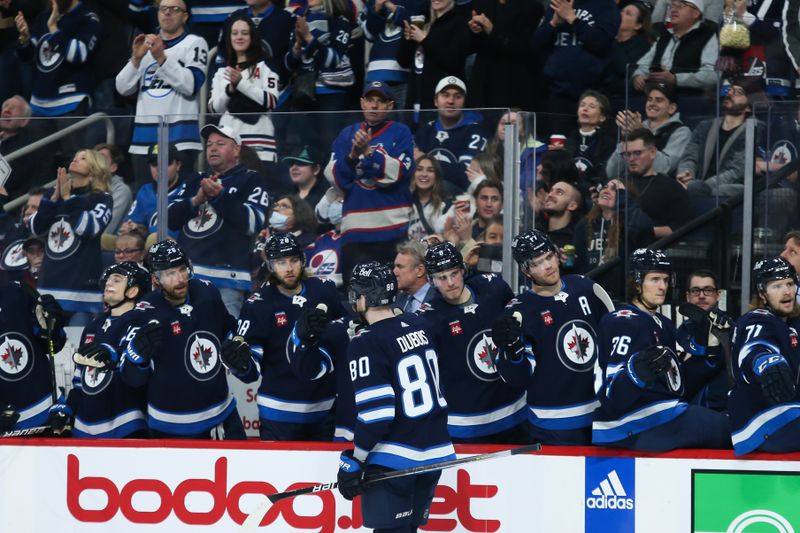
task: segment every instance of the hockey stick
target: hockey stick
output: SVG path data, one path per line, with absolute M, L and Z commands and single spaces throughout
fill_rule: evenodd
M 38 435 L 52 429 L 48 426 L 37 426 L 33 427 L 24 429 L 11 430 L 0 433 L 0 438 L 5 438 L 26 437 Z
M 709 313 L 705 311 L 697 305 L 690 303 L 684 303 L 679 308 L 679 312 L 683 315 L 697 323 L 702 325 L 703 320 L 707 318 L 711 321 L 711 328 L 710 332 L 719 342 L 722 352 L 723 358 L 727 367 L 726 371 L 730 388 L 735 382 L 734 372 L 732 366 L 731 337 L 729 332 L 716 326 L 715 322 L 710 318 Z
M 388 471 L 373 475 L 367 475 L 362 483 L 365 487 L 385 480 L 392 479 L 418 474 L 443 470 L 463 464 L 540 451 L 542 445 L 537 443 L 510 449 L 425 465 L 418 466 L 400 470 Z M 273 503 L 300 495 L 316 493 L 335 489 L 339 486 L 337 482 L 330 482 L 279 493 L 268 495 L 259 507 L 243 522 L 242 529 L 243 533 L 255 531 Z

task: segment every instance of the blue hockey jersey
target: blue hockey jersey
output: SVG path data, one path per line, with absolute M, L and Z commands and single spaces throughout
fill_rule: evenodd
M 50 373 L 47 333 L 40 328 L 34 317 L 35 299 L 18 282 L 4 283 L 0 284 L 0 404 L 11 404 L 20 416 L 13 429 L 24 429 L 43 425 L 47 422 L 49 408 L 53 405 L 52 393 L 54 385 Z M 53 349 L 58 352 L 67 340 L 63 330 L 59 329 L 53 333 Z
M 228 417 L 236 408 L 236 401 L 229 393 L 225 370 L 220 359 L 220 347 L 225 338 L 235 330 L 235 319 L 228 314 L 217 289 L 206 280 L 190 279 L 187 299 L 183 305 L 174 308 L 158 291 L 150 293 L 137 303 L 132 316 L 135 326 L 131 328 L 126 340 L 131 341 L 141 326 L 154 320 L 161 324 L 163 338 L 161 347 L 153 360 L 142 366 L 133 362 L 129 345 L 123 353 L 121 370 L 124 381 L 135 388 L 147 384 L 148 427 L 161 432 L 178 435 L 195 435 L 208 432 Z
M 335 410 L 335 428 L 333 440 L 341 442 L 353 440 L 356 415 L 353 390 L 347 358 L 347 349 L 351 334 L 355 334 L 356 323 L 344 317 L 333 321 L 321 336 L 318 343 L 312 347 L 302 349 L 300 343 L 295 340 L 291 345 L 290 364 L 293 372 L 302 379 L 309 380 L 326 379 L 331 372 L 334 374 L 336 395 Z
M 440 386 L 448 404 L 448 431 L 453 438 L 475 438 L 498 433 L 509 429 L 523 422 L 527 416 L 525 385 L 510 386 L 503 381 L 494 362 L 497 350 L 491 336 L 491 322 L 503 312 L 505 305 L 514 297 L 510 287 L 500 278 L 492 274 L 482 274 L 468 279 L 465 289 L 473 295 L 466 306 L 451 305 L 438 295 L 428 304 L 422 304 L 419 315 L 431 322 L 436 344 L 439 348 Z
M 137 224 L 148 228 L 149 233 L 157 233 L 157 183 L 146 183 L 140 187 L 127 215 L 123 222 L 130 220 Z M 172 202 L 176 197 L 181 186 L 178 184 L 172 189 L 168 191 L 168 202 Z M 170 237 L 177 239 L 178 235 L 178 231 L 168 231 Z
M 97 15 L 89 10 L 83 3 L 79 2 L 75 7 L 60 16 L 57 23 L 57 31 L 51 33 L 47 25 L 51 13 L 49 9 L 40 13 L 30 26 L 31 38 L 25 46 L 18 49 L 19 56 L 25 61 L 35 61 L 36 69 L 34 73 L 33 88 L 30 103 L 34 116 L 60 116 L 76 109 L 84 99 L 90 99 L 94 86 L 94 78 L 92 66 L 89 61 L 101 35 L 102 28 Z
M 17 272 L 27 270 L 28 266 L 28 262 L 23 250 L 23 243 L 32 235 L 29 228 L 21 223 L 10 223 L 2 237 L 2 244 L 0 244 L 0 269 L 9 272 Z M 6 213 L 5 218 L 11 218 Z
M 595 414 L 592 436 L 593 443 L 601 445 L 618 441 L 673 420 L 686 411 L 687 405 L 682 399 L 684 391 L 681 366 L 676 357 L 672 357 L 670 370 L 652 386 L 647 386 L 634 374 L 632 358 L 640 351 L 655 345 L 663 345 L 674 350 L 676 346 L 675 327 L 672 321 L 660 313 L 650 314 L 630 304 L 626 304 L 616 311 L 605 316 L 600 323 L 600 363 L 603 373 L 603 382 L 598 394 L 601 405 Z
M 305 248 L 306 261 L 307 267 L 314 276 L 323 280 L 330 280 L 334 282 L 337 287 L 341 287 L 343 282 L 342 273 L 341 248 L 341 234 L 333 230 L 331 230 L 319 236 L 314 243 Z
M 522 316 L 523 342 L 526 348 L 526 359 L 515 360 L 510 357 L 498 357 L 497 362 L 501 375 L 509 384 L 527 386 L 528 420 L 533 426 L 555 430 L 570 430 L 591 426 L 592 414 L 599 404 L 596 398 L 594 384 L 598 370 L 596 366 L 599 352 L 598 327 L 601 320 L 612 309 L 610 300 L 601 287 L 583 276 L 570 275 L 562 277 L 562 290 L 553 297 L 545 297 L 528 290 L 510 301 L 503 314 L 510 315 L 519 311 Z
M 800 319 L 794 317 L 784 321 L 766 309 L 755 309 L 742 316 L 736 326 L 732 351 L 736 380 L 734 387 L 729 396 L 729 410 L 735 455 L 741 455 L 758 449 L 770 435 L 800 417 L 800 395 L 796 394 L 790 402 L 772 405 L 763 396 L 759 376 L 764 367 L 773 364 L 787 364 L 795 378 L 795 386 L 798 386 L 798 368 L 800 364 L 800 351 L 798 347 L 798 332 L 800 328 Z
M 250 290 L 249 251 L 254 237 L 263 227 L 269 202 L 268 194 L 262 183 L 262 178 L 255 172 L 239 164 L 217 178 L 224 188 L 219 195 L 209 201 L 195 207 L 191 206 L 191 198 L 199 191 L 201 179 L 210 176 L 210 171 L 199 174 L 187 180 L 179 189 L 174 199 L 169 206 L 168 221 L 170 230 L 180 230 L 178 241 L 192 260 L 195 274 L 198 278 L 212 281 L 217 287 L 230 288 L 246 291 Z
M 354 457 L 362 462 L 394 469 L 401 469 L 455 459 L 454 449 L 447 430 L 447 404 L 438 387 L 438 355 L 433 332 L 426 320 L 415 315 L 403 314 L 373 324 L 362 330 L 352 339 L 348 349 L 349 367 L 354 390 L 357 415 L 354 439 Z
M 485 150 L 487 143 L 486 134 L 482 124 L 483 118 L 479 113 L 472 111 L 465 111 L 460 122 L 451 128 L 444 128 L 439 119 L 429 122 L 418 129 L 415 136 L 415 143 L 418 149 L 436 159 L 442 167 L 444 178 L 464 190 L 468 188 L 470 183 L 466 175 L 466 169 L 475 155 Z
M 400 65 L 398 58 L 403 40 L 403 34 L 404 22 L 409 21 L 412 15 L 428 15 L 430 10 L 427 2 L 416 0 L 399 0 L 393 4 L 397 7 L 392 14 L 384 8 L 379 14 L 375 12 L 375 0 L 367 0 L 362 12 L 361 25 L 367 40 L 372 43 L 366 75 L 366 82 L 379 80 L 389 82 L 406 83 L 409 78 L 409 69 Z
M 327 305 L 328 318 L 335 319 L 344 315 L 344 310 L 333 283 L 311 278 L 302 281 L 303 287 L 299 294 L 287 297 L 274 286 L 267 285 L 255 292 L 244 301 L 238 323 L 238 334 L 244 337 L 250 346 L 256 365 L 251 365 L 249 372 L 236 376 L 246 382 L 256 381 L 260 371 L 261 379 L 257 399 L 260 418 L 277 422 L 314 424 L 322 421 L 332 409 L 335 398 L 333 375 L 328 373 L 313 381 L 299 378 L 290 368 L 292 338 L 291 334 L 302 307 L 308 306 L 315 307 L 320 303 Z
M 96 313 L 102 311 L 102 301 L 99 283 L 101 272 L 101 261 L 100 238 L 112 216 L 113 200 L 109 193 L 92 191 L 87 187 L 72 190 L 72 196 L 66 200 L 51 201 L 52 190 L 44 194 L 38 211 L 29 220 L 32 233 L 42 237 L 45 242 L 45 253 L 39 285 L 40 291 L 54 296 L 66 311 Z
M 370 143 L 371 155 L 361 157 L 355 162 L 348 160 L 353 138 L 358 130 L 369 128 L 365 122 L 356 123 L 343 129 L 333 143 L 333 151 L 325 172 L 327 178 L 335 182 L 336 186 L 345 193 L 341 231 L 345 243 L 391 241 L 404 238 L 407 233 L 411 203 L 409 184 L 414 172 L 413 151 L 413 139 L 407 125 L 389 121 L 373 128 Z
M 147 429 L 146 414 L 146 391 L 145 387 L 133 388 L 122 380 L 119 368 L 109 369 L 99 369 L 76 364 L 72 387 L 66 402 L 74 415 L 73 436 L 81 438 L 123 438 L 134 432 Z M 106 313 L 96 318 L 84 329 L 81 340 L 81 349 L 96 343 L 105 344 L 120 356 L 128 343 L 128 335 L 132 327 L 132 319 L 136 313 L 130 311 L 120 316 L 112 316 Z

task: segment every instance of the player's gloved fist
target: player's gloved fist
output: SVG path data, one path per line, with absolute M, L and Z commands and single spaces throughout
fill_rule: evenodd
M 324 331 L 328 323 L 327 314 L 321 309 L 304 307 L 298 319 L 296 329 L 298 339 L 303 347 L 312 346 L 318 342 L 320 336 Z
M 789 402 L 796 396 L 796 389 L 793 377 L 792 372 L 782 355 L 778 354 L 769 354 L 757 358 L 754 362 L 754 373 L 758 376 L 764 398 L 772 405 Z
M 520 338 L 522 334 L 522 327 L 518 320 L 513 316 L 507 315 L 503 315 L 495 320 L 492 327 L 492 339 L 496 346 L 504 348 L 510 347 L 520 342 Z
M 652 384 L 659 377 L 666 374 L 671 367 L 674 352 L 666 346 L 656 345 L 647 348 L 632 356 L 629 360 L 629 370 L 631 377 L 636 384 L 641 387 Z
M 243 373 L 247 372 L 250 366 L 251 356 L 250 349 L 248 345 L 241 336 L 237 336 L 230 339 L 227 339 L 222 343 L 220 351 L 222 362 L 227 368 L 237 373 Z
M 733 324 L 729 316 L 725 313 L 715 309 L 708 310 L 707 320 L 703 327 L 708 327 L 708 346 L 711 347 L 719 346 L 721 336 L 730 337 Z
M 365 489 L 363 485 L 365 471 L 363 463 L 353 457 L 353 450 L 345 450 L 340 454 L 339 469 L 337 479 L 338 490 L 346 500 L 352 500 L 357 496 L 364 493 Z
M 56 435 L 63 433 L 71 423 L 73 412 L 71 408 L 67 405 L 59 402 L 51 407 L 48 414 L 47 424 L 53 431 Z
M 0 406 L 0 433 L 11 430 L 13 428 L 20 416 L 13 405 L 8 404 Z
M 35 314 L 37 322 L 42 329 L 47 331 L 50 326 L 57 329 L 63 326 L 64 320 L 64 311 L 54 297 L 48 293 L 40 296 L 35 309 Z
M 148 363 L 159 349 L 162 341 L 162 334 L 161 325 L 156 322 L 150 322 L 139 329 L 135 336 L 129 344 L 126 353 L 132 362 L 141 365 Z
M 116 367 L 119 357 L 118 353 L 110 345 L 103 343 L 93 343 L 73 353 L 73 361 L 77 364 L 101 369 L 112 368 Z

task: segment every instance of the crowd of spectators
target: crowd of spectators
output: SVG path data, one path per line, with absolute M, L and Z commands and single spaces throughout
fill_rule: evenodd
M 91 130 L 64 137 L 56 144 L 11 158 L 4 200 L 27 194 L 41 202 L 43 212 L 26 225 L 47 253 L 31 280 L 47 291 L 54 278 L 48 274 L 62 258 L 72 270 L 83 253 L 92 265 L 73 286 L 52 288 L 79 303 L 67 309 L 74 313 L 97 306 L 99 266 L 118 260 L 140 259 L 156 233 L 157 128 L 165 116 L 168 132 L 169 234 L 187 246 L 200 276 L 226 277 L 233 309 L 264 278 L 262 242 L 272 232 L 291 232 L 307 250 L 310 271 L 341 283 L 355 264 L 367 258 L 391 262 L 404 243 L 451 241 L 472 267 L 492 269 L 502 237 L 503 178 L 506 123 L 517 124 L 522 205 L 536 216 L 531 222 L 571 256 L 568 272 L 582 273 L 674 231 L 716 202 L 744 191 L 745 121 L 761 104 L 787 101 L 792 110 L 756 127 L 756 175 L 767 177 L 797 158 L 799 109 L 797 13 L 760 2 L 684 0 L 648 2 L 587 0 L 519 1 L 390 0 L 222 1 L 210 11 L 206 2 L 171 0 L 102 3 L 89 0 L 0 0 L 0 75 L 3 79 L 0 154 L 7 156 L 95 110 L 134 118 L 117 122 L 116 144 L 105 143 Z M 767 216 L 775 239 L 797 225 L 797 175 L 789 175 L 758 196 L 757 215 Z M 21 276 L 20 218 L 6 214 L 2 267 L 8 277 Z M 243 231 L 210 258 L 188 244 L 233 226 Z M 246 193 L 223 184 L 230 174 L 253 176 Z M 734 22 L 749 38 L 738 45 L 726 31 Z M 619 273 L 610 272 L 609 292 L 622 298 Z M 68 200 L 84 194 L 94 202 L 78 210 Z M 224 197 L 235 197 L 248 207 L 238 212 Z M 217 127 L 201 137 L 201 120 Z M 91 162 L 91 172 L 78 169 L 83 160 Z M 56 244 L 55 230 L 70 232 Z M 55 249 L 74 245 L 80 254 Z M 38 189 L 58 177 L 55 188 Z

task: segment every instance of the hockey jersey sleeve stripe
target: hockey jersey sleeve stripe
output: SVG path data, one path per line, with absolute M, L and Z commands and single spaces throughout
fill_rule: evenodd
M 112 419 L 95 423 L 86 422 L 78 417 L 75 418 L 74 429 L 90 436 L 98 437 L 114 431 L 122 426 L 138 420 L 145 421 L 145 414 L 140 410 L 136 409 L 127 412 L 121 413 Z
M 745 426 L 739 431 L 732 433 L 731 437 L 736 455 L 741 455 L 749 452 L 755 449 L 762 444 L 765 435 L 770 434 L 781 427 L 800 416 L 800 403 L 790 403 L 777 405 L 764 411 L 755 417 Z
M 250 204 L 246 203 L 244 205 L 247 211 L 248 221 L 248 234 L 252 235 L 259 231 L 264 224 L 265 216 L 263 210 L 257 208 Z
M 253 357 L 259 365 L 263 357 L 263 346 L 259 345 L 255 345 L 251 344 L 250 347 L 251 353 Z
M 72 39 L 68 42 L 67 49 L 66 60 L 71 63 L 84 63 L 88 56 L 88 48 L 85 43 L 77 39 Z
M 393 405 L 389 407 L 381 407 L 373 409 L 361 411 L 358 415 L 358 420 L 366 424 L 389 421 L 393 420 L 395 416 L 395 409 Z
M 53 405 L 52 396 L 49 394 L 37 401 L 37 402 L 23 409 L 18 410 L 19 418 L 16 424 L 21 424 L 26 421 L 47 412 L 52 405 Z
M 677 399 L 673 399 L 651 404 L 620 419 L 609 421 L 596 421 L 592 424 L 595 430 L 612 430 L 624 425 L 639 421 L 651 416 L 673 409 L 681 402 Z
M 283 400 L 258 393 L 257 400 L 257 404 L 260 406 L 281 411 L 285 411 L 297 413 L 326 412 L 330 410 L 335 402 L 335 398 L 326 399 L 319 402 L 304 402 Z
M 191 424 L 208 420 L 225 412 L 234 400 L 232 395 L 223 401 L 205 410 L 188 413 L 177 413 L 164 411 L 156 408 L 150 402 L 148 405 L 148 415 L 155 420 L 169 424 Z
M 382 442 L 376 445 L 373 449 L 373 453 L 382 453 L 400 456 L 420 463 L 433 462 L 444 460 L 455 453 L 453 445 L 449 443 L 425 449 L 419 449 L 413 448 L 396 443 Z
M 502 420 L 526 408 L 526 395 L 522 394 L 515 402 L 484 413 L 466 414 L 453 414 L 452 412 L 448 414 L 448 426 L 470 426 L 488 424 Z
M 742 369 L 745 359 L 749 356 L 755 356 L 764 353 L 780 353 L 780 349 L 773 344 L 762 340 L 755 340 L 744 345 L 739 352 L 738 363 L 738 367 Z
M 363 389 L 359 391 L 355 394 L 355 404 L 358 405 L 379 399 L 388 398 L 394 398 L 395 395 L 394 390 L 391 385 L 384 385 Z
M 584 404 L 564 407 L 552 407 L 530 406 L 530 409 L 537 418 L 544 419 L 557 419 L 581 416 L 593 413 L 600 404 L 598 400 L 593 400 Z

